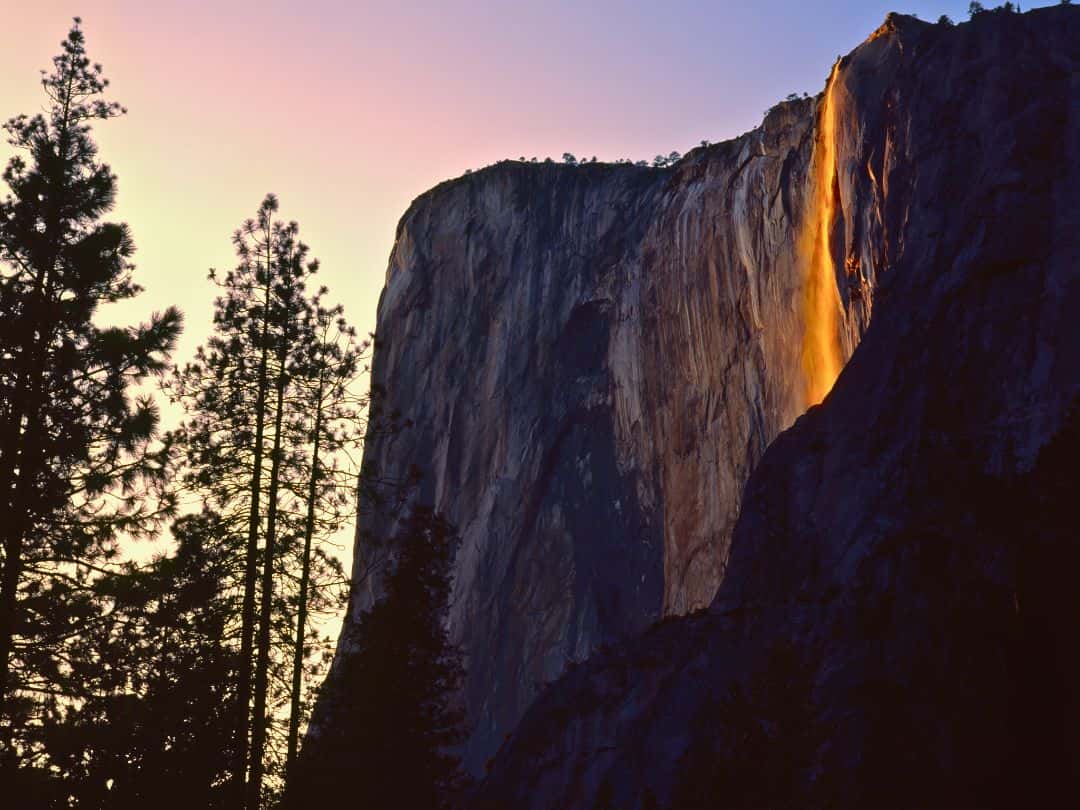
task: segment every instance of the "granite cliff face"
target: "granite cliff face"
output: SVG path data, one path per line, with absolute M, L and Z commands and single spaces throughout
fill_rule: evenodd
M 732 684 L 752 677 L 772 645 L 795 643 L 814 660 L 815 700 L 830 731 L 819 773 L 839 779 L 856 806 L 987 806 L 1044 799 L 1080 763 L 1076 687 L 1080 670 L 1071 628 L 1079 607 L 1067 575 L 1080 559 L 1075 508 L 1075 454 L 1080 447 L 1080 378 L 1080 31 L 1080 10 L 1062 6 L 1021 14 L 989 13 L 954 29 L 895 18 L 840 63 L 825 99 L 834 104 L 839 207 L 832 238 L 834 262 L 853 271 L 857 285 L 840 283 L 848 320 L 840 325 L 847 350 L 865 323 L 872 288 L 873 312 L 864 336 L 829 395 L 773 443 L 748 481 L 721 588 L 708 611 L 664 622 L 637 639 L 601 652 L 563 677 L 536 702 L 497 757 L 477 801 L 483 807 L 592 807 L 603 789 L 614 807 L 668 803 L 692 746 L 721 747 L 720 730 L 695 723 Z M 857 781 L 871 768 L 882 734 L 899 744 L 874 783 Z M 900 799 L 907 787 L 936 773 L 943 792 Z M 1028 785 L 1014 785 L 1018 762 Z
M 853 587 L 853 572 L 914 507 L 914 485 L 925 473 L 924 443 L 942 440 L 960 419 L 973 437 L 1011 425 L 979 445 L 978 469 L 1000 472 L 1022 468 L 1059 424 L 1079 369 L 1066 346 L 1066 302 L 1076 303 L 1076 13 L 1057 9 L 1021 15 L 993 15 L 953 30 L 896 16 L 836 66 L 820 97 L 777 105 L 759 128 L 733 141 L 695 150 L 672 169 L 503 163 L 442 185 L 419 198 L 401 220 L 379 309 L 374 379 L 413 427 L 369 443 L 365 458 L 391 477 L 416 464 L 425 473 L 417 497 L 441 510 L 462 532 L 450 629 L 467 654 L 468 765 L 479 772 L 545 685 L 599 648 L 632 637 L 658 620 L 707 606 L 724 583 L 711 613 L 668 623 L 565 677 L 535 708 L 497 760 L 483 796 L 516 807 L 589 806 L 604 778 L 623 775 L 629 800 L 648 770 L 661 796 L 687 738 L 686 723 L 712 682 L 733 677 L 768 636 L 840 621 L 842 598 L 792 619 L 790 602 Z M 728 554 L 743 488 L 770 443 L 827 390 L 869 326 L 869 333 L 829 398 L 784 436 L 750 484 L 733 552 Z M 348 623 L 370 606 L 378 551 L 359 543 Z M 730 626 L 751 602 L 773 604 L 758 634 Z M 314 726 L 333 722 L 333 706 L 320 705 Z M 390 533 L 376 515 L 366 526 L 377 537 Z
M 814 230 L 816 99 L 775 107 L 759 129 L 733 141 L 694 151 L 671 170 L 615 165 L 566 166 L 507 162 L 442 185 L 418 199 L 401 220 L 380 305 L 374 381 L 387 389 L 387 406 L 413 421 L 409 430 L 370 442 L 364 458 L 392 478 L 416 463 L 424 474 L 418 500 L 434 503 L 462 532 L 450 629 L 467 655 L 466 707 L 475 729 L 466 752 L 470 766 L 479 770 L 545 683 L 601 645 L 638 633 L 661 617 L 708 605 L 722 579 L 742 486 L 769 442 L 806 407 L 803 232 Z M 860 166 L 872 159 L 875 177 L 854 169 L 839 179 L 839 193 L 857 204 L 835 226 L 833 245 L 840 273 L 831 280 L 836 353 L 846 358 L 868 320 L 875 277 L 888 263 L 882 187 L 897 171 L 888 148 L 850 156 Z M 362 542 L 356 548 L 353 622 L 370 603 L 374 551 Z M 853 114 L 840 94 L 861 92 L 856 78 L 835 85 L 842 120 Z M 896 49 L 883 39 L 874 58 L 894 61 Z M 389 528 L 376 520 L 368 529 L 385 537 Z

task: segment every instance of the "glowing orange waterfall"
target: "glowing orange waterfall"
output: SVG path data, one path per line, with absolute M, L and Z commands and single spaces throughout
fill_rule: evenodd
M 805 268 L 802 299 L 804 327 L 801 361 L 806 383 L 806 407 L 820 403 L 834 384 L 842 365 L 838 334 L 840 304 L 830 243 L 830 236 L 839 205 L 833 190 L 836 173 L 836 115 L 832 97 L 839 62 L 833 67 L 821 106 L 818 130 L 813 157 L 815 194 L 799 240 L 799 253 Z

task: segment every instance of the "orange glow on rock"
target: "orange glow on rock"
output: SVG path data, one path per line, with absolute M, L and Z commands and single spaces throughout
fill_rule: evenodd
M 798 249 L 805 268 L 802 301 L 804 327 L 801 360 L 805 381 L 806 408 L 820 403 L 831 389 L 842 367 L 841 353 L 838 336 L 840 303 L 830 242 L 831 231 L 838 212 L 839 202 L 835 193 L 836 161 L 836 114 L 832 96 L 835 77 L 840 66 L 837 62 L 830 76 L 821 106 L 818 129 L 813 158 L 815 193 L 800 235 Z

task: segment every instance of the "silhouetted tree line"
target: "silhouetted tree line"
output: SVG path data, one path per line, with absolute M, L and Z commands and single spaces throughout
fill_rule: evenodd
M 272 194 L 232 237 L 238 261 L 230 272 L 209 274 L 218 287 L 211 335 L 186 366 L 170 364 L 183 319 L 174 307 L 132 327 L 99 327 L 95 318 L 101 306 L 135 296 L 132 236 L 125 225 L 103 221 L 116 201 L 116 177 L 98 157 L 91 126 L 126 112 L 104 97 L 108 82 L 87 54 L 78 18 L 42 81 L 47 106 L 41 115 L 14 117 L 4 127 L 17 152 L 2 176 L 11 191 L 0 206 L 0 804 L 20 808 L 261 808 L 277 804 L 298 766 L 301 736 L 330 658 L 330 640 L 317 634 L 318 618 L 342 612 L 350 582 L 327 542 L 356 512 L 358 490 L 366 507 L 396 509 L 410 481 L 388 481 L 352 462 L 366 434 L 399 427 L 397 414 L 384 413 L 378 395 L 355 395 L 370 349 L 313 281 L 318 269 L 294 222 L 282 222 Z M 419 510 L 405 528 L 399 562 L 387 580 L 387 598 L 363 626 L 384 670 L 365 669 L 351 697 L 396 707 L 401 752 L 414 752 L 412 783 L 432 796 L 456 788 L 456 760 L 442 750 L 459 738 L 459 715 L 446 705 L 460 678 L 460 663 L 442 631 L 454 549 L 453 530 L 436 515 Z M 153 385 L 184 413 L 179 428 L 163 432 Z M 155 542 L 151 561 L 137 564 L 128 552 L 140 542 Z
M 1007 2 L 999 6 L 988 9 L 978 2 L 971 2 L 968 9 L 969 17 L 972 19 L 980 15 L 988 13 L 998 13 L 1011 14 L 1020 12 L 1020 6 L 1011 2 Z M 1061 4 L 1066 5 L 1070 4 L 1070 0 L 1061 0 Z
M 651 162 L 644 160 L 634 160 L 627 158 L 620 158 L 613 161 L 598 160 L 596 156 L 588 158 L 579 158 L 572 153 L 566 152 L 562 154 L 562 164 L 567 166 L 584 167 L 597 165 L 604 166 L 629 166 L 659 168 L 670 168 L 675 166 L 684 156 L 677 151 L 673 151 L 666 155 L 656 155 Z M 557 162 L 549 156 L 542 160 L 537 157 L 528 158 L 521 156 L 515 160 L 511 159 L 500 161 L 496 165 L 512 162 L 554 164 Z M 702 140 L 699 145 L 704 148 L 710 146 L 711 142 L 707 140 Z M 473 173 L 474 169 L 467 169 L 464 174 L 468 175 Z

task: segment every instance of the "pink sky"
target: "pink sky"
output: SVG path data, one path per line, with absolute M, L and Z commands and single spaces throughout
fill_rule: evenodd
M 889 4 L 877 2 L 794 3 L 789 0 L 762 0 L 757 4 L 702 2 L 495 3 L 483 1 L 430 3 L 385 0 L 282 2 L 143 2 L 88 0 L 3 0 L 18 7 L 7 12 L 0 52 L 0 119 L 41 107 L 38 70 L 47 66 L 75 13 L 83 16 L 90 57 L 104 64 L 114 98 L 129 108 L 129 115 L 96 130 L 102 155 L 120 177 L 117 217 L 130 223 L 139 249 L 137 278 L 148 291 L 115 315 L 126 321 L 175 302 L 185 311 L 188 324 L 179 359 L 185 358 L 206 335 L 213 292 L 204 277 L 209 266 L 231 267 L 230 234 L 270 190 L 281 196 L 283 217 L 298 219 L 303 236 L 323 263 L 324 279 L 359 329 L 371 330 L 396 222 L 414 197 L 437 182 L 506 157 L 579 155 L 642 158 L 736 135 L 758 124 L 763 110 L 790 91 L 818 92 L 837 53 L 849 50 L 882 20 Z

